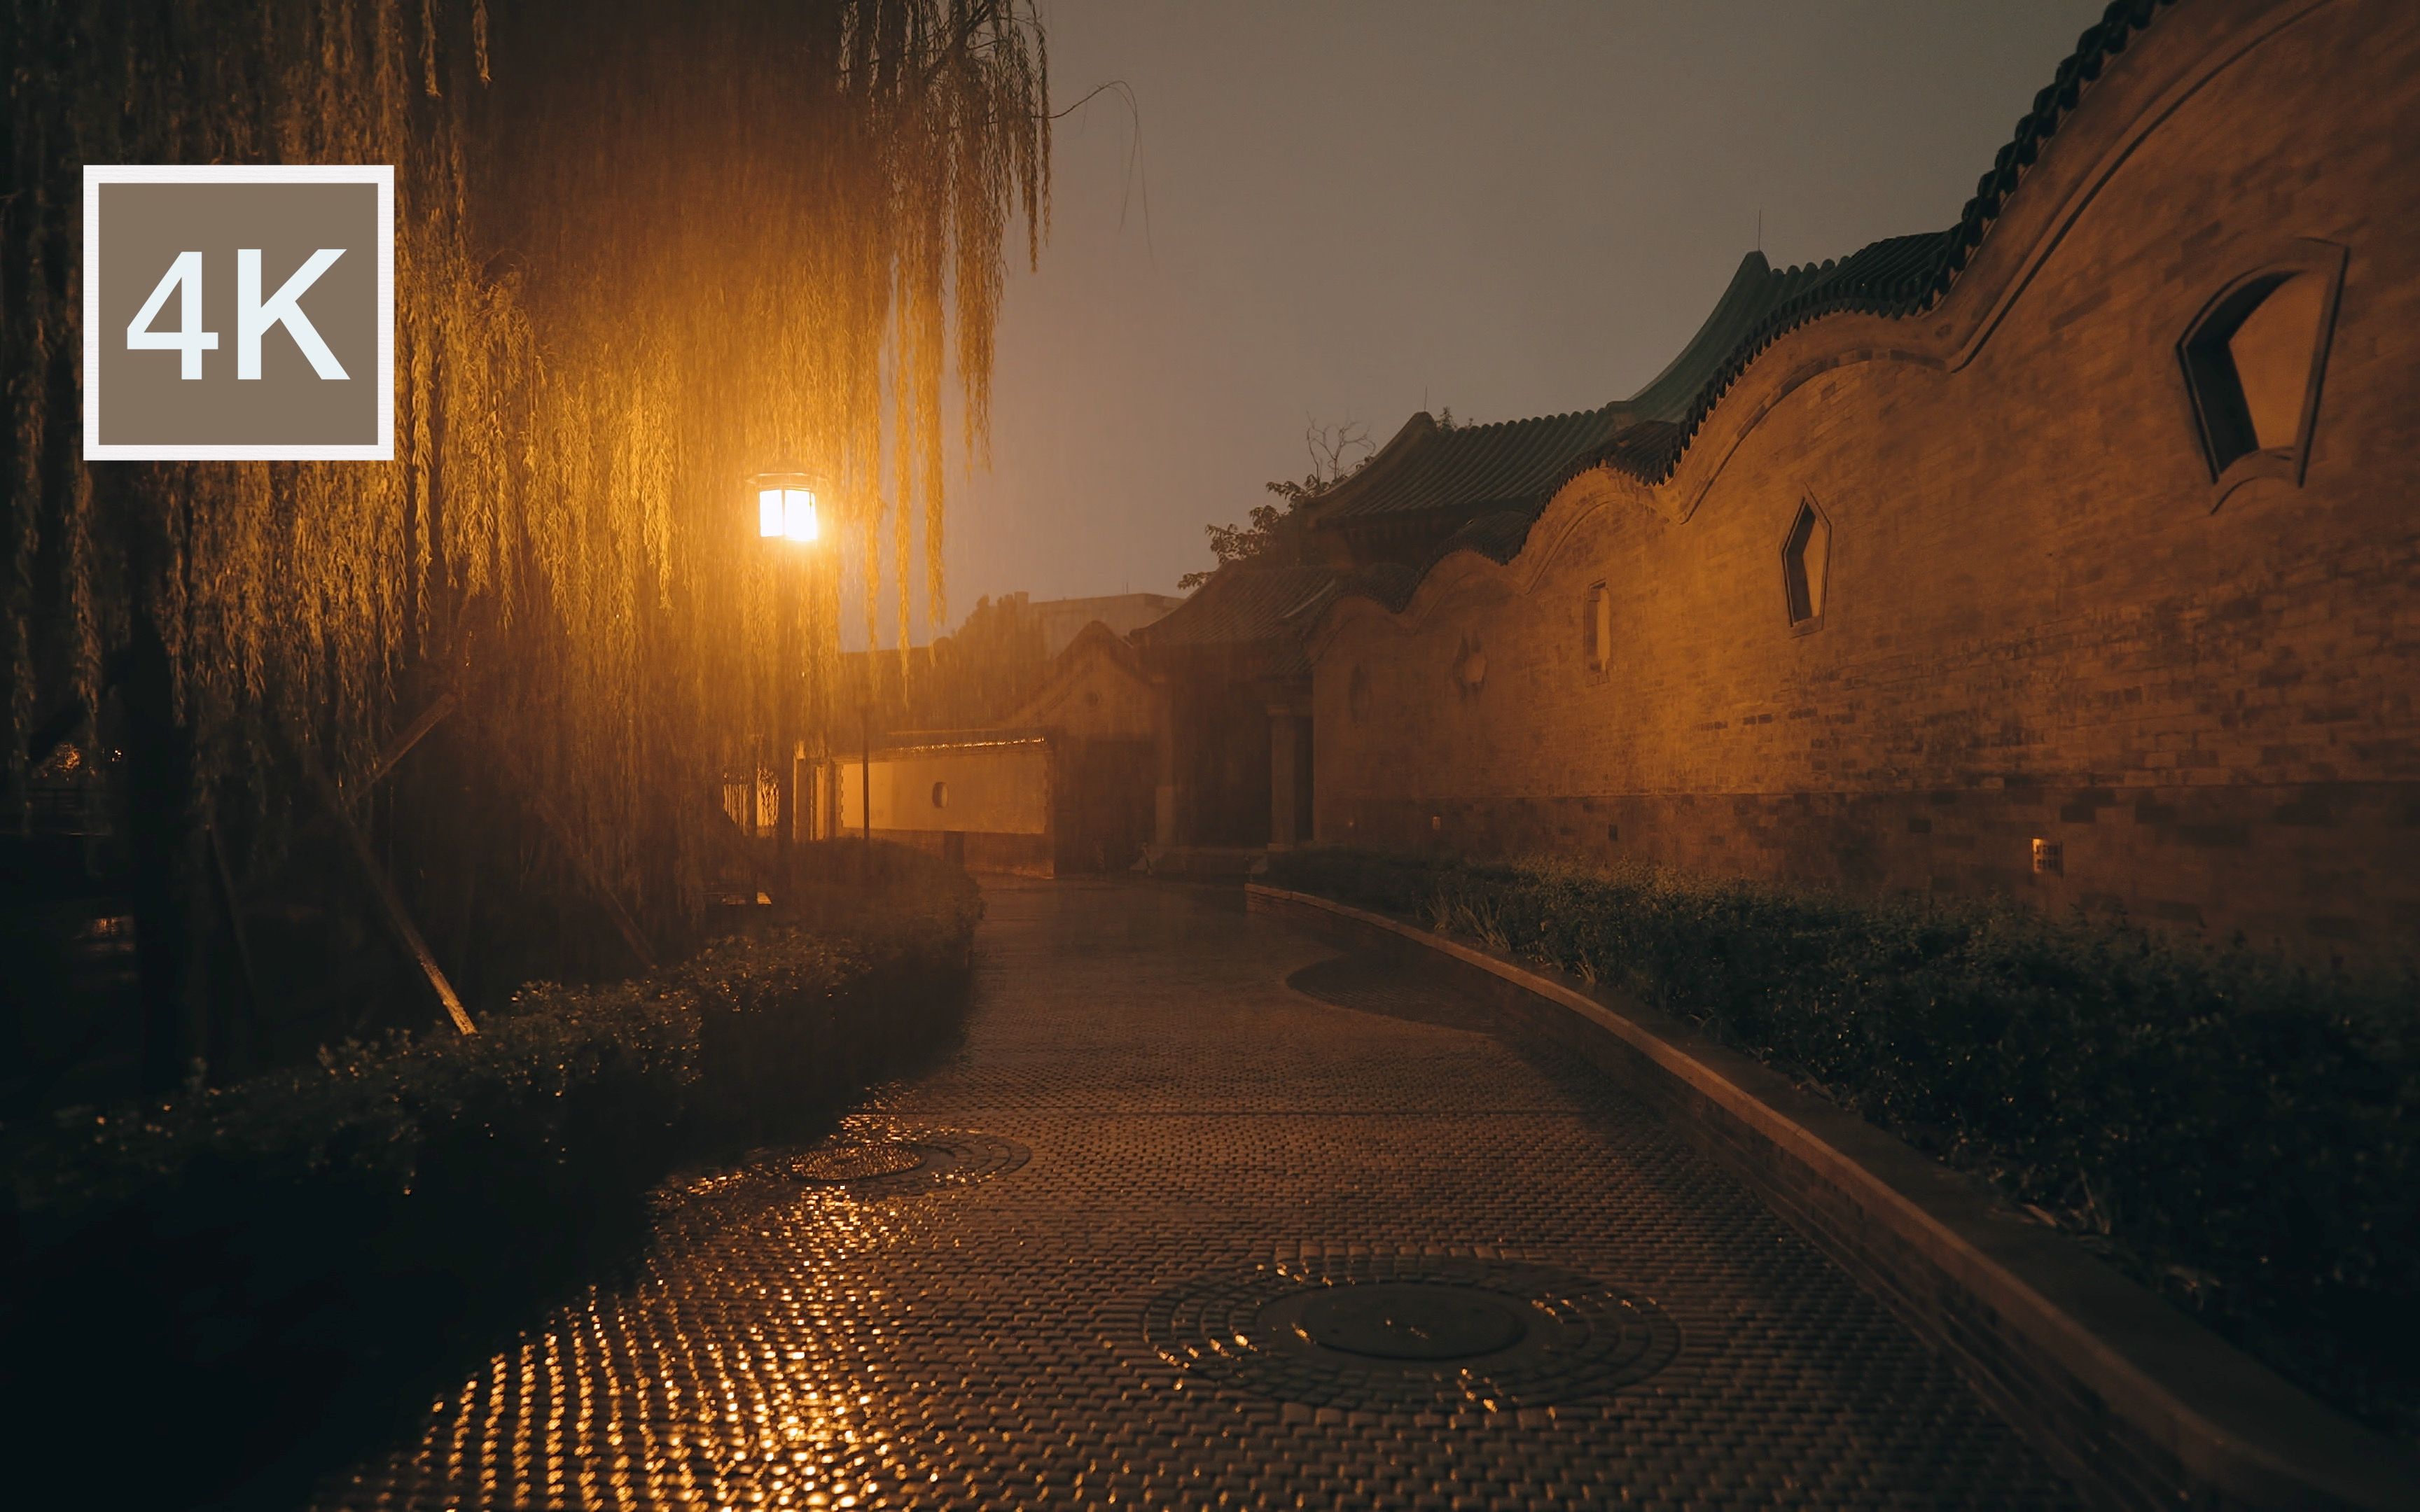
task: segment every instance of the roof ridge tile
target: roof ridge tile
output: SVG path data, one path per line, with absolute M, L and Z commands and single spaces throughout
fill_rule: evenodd
M 1594 409 L 1445 427 L 1422 409 L 1355 471 L 1302 501 L 1315 527 L 1351 519 L 1462 508 L 1474 513 L 1422 568 L 1421 577 L 1481 520 L 1544 501 L 1575 475 L 1602 465 L 1655 486 L 1669 480 L 1714 408 L 1763 349 L 1804 324 L 1832 314 L 1861 313 L 1900 319 L 1929 312 L 1945 299 L 2032 164 L 2105 65 L 2177 0 L 2112 0 L 2018 121 L 1955 224 L 1946 228 L 1877 239 L 1845 256 L 1775 270 L 1759 253 L 1748 253 L 1698 333 L 1667 368 L 1629 398 Z M 1324 598 L 1356 594 L 1388 602 L 1367 573 L 1330 576 Z M 1533 444 L 1502 446 L 1488 458 L 1471 455 L 1463 440 L 1501 441 L 1525 426 Z M 1556 437 L 1558 427 L 1578 430 L 1588 421 L 1602 426 L 1600 434 Z M 1437 466 L 1417 467 L 1440 444 L 1450 451 Z M 1198 594 L 1157 625 L 1169 625 L 1206 595 Z
M 1756 356 L 1794 329 L 1824 315 L 1858 312 L 1900 319 L 1928 312 L 1940 304 L 2044 146 L 2076 106 L 2086 85 L 2100 78 L 2104 63 L 2179 0 L 2112 0 L 2101 21 L 2085 30 L 2072 52 L 2018 122 L 1955 224 L 1939 232 L 1880 239 L 1832 264 L 1800 265 L 1776 275 L 1784 280 L 1812 272 L 1818 276 L 1774 302 L 1715 367 L 1687 406 L 1676 445 L 1645 449 L 1625 447 L 1620 436 L 1570 471 L 1565 480 L 1596 466 L 1611 466 L 1652 486 L 1669 481 L 1704 421 Z M 1918 242 L 1932 242 L 1921 258 L 1874 257 L 1876 277 L 1847 277 L 1858 261 L 1892 246 L 1914 252 Z

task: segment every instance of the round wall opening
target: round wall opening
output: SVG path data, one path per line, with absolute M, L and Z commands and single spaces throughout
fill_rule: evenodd
M 948 796 L 946 781 L 937 780 L 932 784 L 930 792 L 930 800 L 933 807 L 937 809 L 946 808 Z

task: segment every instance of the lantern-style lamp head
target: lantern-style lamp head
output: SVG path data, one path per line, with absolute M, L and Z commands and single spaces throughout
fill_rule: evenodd
M 767 473 L 752 478 L 750 484 L 757 501 L 760 539 L 780 539 L 803 544 L 813 544 L 820 535 L 816 490 L 811 478 L 796 473 Z
M 767 487 L 758 489 L 760 536 L 768 538 L 778 537 L 797 542 L 811 543 L 818 537 L 818 526 L 815 497 L 812 490 L 793 487 Z

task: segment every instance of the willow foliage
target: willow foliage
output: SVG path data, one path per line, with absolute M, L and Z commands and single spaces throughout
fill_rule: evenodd
M 65 706 L 101 707 L 111 655 L 147 623 L 166 646 L 205 794 L 277 804 L 261 775 L 302 755 L 342 777 L 363 772 L 393 731 L 442 690 L 457 691 L 502 779 L 547 793 L 594 856 L 660 912 L 696 873 L 697 820 L 721 769 L 770 764 L 777 735 L 814 739 L 816 722 L 859 697 L 835 686 L 841 556 L 907 607 L 920 546 L 927 606 L 940 618 L 945 394 L 954 378 L 970 451 L 980 453 L 1004 259 L 1018 218 L 1032 257 L 1047 213 L 1047 88 L 1040 24 L 1024 0 L 157 0 L 126 8 L 0 0 L 0 51 L 11 60 L 0 232 L 0 380 L 6 383 L 7 519 L 0 529 L 0 782 L 22 795 L 30 736 Z M 78 173 L 84 162 L 387 162 L 396 166 L 396 455 L 394 463 L 85 464 L 77 457 Z M 781 468 L 826 479 L 824 547 L 786 555 L 757 541 L 744 478 Z

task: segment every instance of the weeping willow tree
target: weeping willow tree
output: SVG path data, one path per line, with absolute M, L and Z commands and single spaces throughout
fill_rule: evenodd
M 398 728 L 441 694 L 457 698 L 502 782 L 545 796 L 574 843 L 644 917 L 665 922 L 694 901 L 708 795 L 733 766 L 764 767 L 855 697 L 835 687 L 843 558 L 872 609 L 888 580 L 905 621 L 913 586 L 940 619 L 947 399 L 957 398 L 970 456 L 981 455 L 1002 267 L 1019 220 L 1032 258 L 1047 214 L 1047 86 L 1039 21 L 1023 0 L 182 0 L 105 7 L 0 0 L 0 54 L 10 59 L 0 228 L 0 379 L 5 379 L 7 514 L 0 539 L 0 786 L 22 807 L 30 764 L 153 665 L 183 826 L 166 859 L 191 872 L 208 815 L 278 813 L 304 766 L 358 789 Z M 88 464 L 78 457 L 79 169 L 85 162 L 387 162 L 396 166 L 396 448 L 393 463 Z M 824 542 L 784 556 L 757 541 L 747 476 L 781 468 L 823 480 Z

